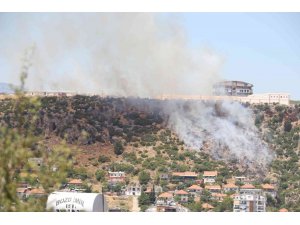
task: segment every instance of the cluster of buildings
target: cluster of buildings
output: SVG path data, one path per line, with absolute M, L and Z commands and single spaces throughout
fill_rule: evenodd
M 205 193 L 210 195 L 210 200 L 201 204 L 204 211 L 211 211 L 215 208 L 210 202 L 223 202 L 225 198 L 233 198 L 233 212 L 265 212 L 266 208 L 267 194 L 274 198 L 276 197 L 276 188 L 270 184 L 262 184 L 259 188 L 252 185 L 250 180 L 245 177 L 234 177 L 221 184 L 217 181 L 218 171 L 205 171 L 201 174 L 189 171 L 185 172 L 174 172 L 170 174 L 161 174 L 161 178 L 167 180 L 172 183 L 176 183 L 191 184 L 182 189 L 177 189 L 164 192 L 162 187 L 158 185 L 151 185 L 145 188 L 137 182 L 129 182 L 126 186 L 126 174 L 122 171 L 108 171 L 107 178 L 109 185 L 113 186 L 119 184 L 123 185 L 120 193 L 112 193 L 110 192 L 98 194 L 92 193 L 84 193 L 85 189 L 84 182 L 80 179 L 71 179 L 63 186 L 61 190 L 51 193 L 49 197 L 42 188 L 33 188 L 24 183 L 20 183 L 17 192 L 18 196 L 22 199 L 33 197 L 37 198 L 48 196 L 47 207 L 47 209 L 51 208 L 55 211 L 108 211 L 105 195 L 109 195 L 140 196 L 143 192 L 146 194 L 155 194 L 155 204 L 146 211 L 169 212 L 187 212 L 190 210 L 182 205 L 191 201 L 200 202 L 201 196 Z M 39 164 L 40 160 L 34 159 L 33 161 Z
M 158 99 L 164 100 L 175 99 L 193 100 L 210 101 L 235 101 L 243 103 L 258 104 L 275 104 L 290 105 L 290 93 L 273 93 L 253 94 L 253 85 L 249 83 L 241 81 L 225 81 L 217 83 L 213 87 L 213 95 L 205 96 L 207 95 L 164 95 L 158 96 Z
M 192 199 L 195 201 L 200 201 L 201 197 L 205 190 L 210 193 L 210 200 L 221 203 L 226 197 L 233 198 L 233 207 L 232 211 L 237 212 L 265 212 L 266 208 L 267 194 L 274 198 L 276 197 L 276 190 L 274 186 L 270 184 L 263 184 L 258 188 L 251 184 L 251 181 L 245 177 L 234 177 L 225 181 L 221 186 L 216 180 L 218 176 L 218 171 L 204 171 L 202 176 L 194 172 L 186 171 L 188 172 L 174 172 L 171 174 L 161 174 L 161 178 L 166 179 L 173 183 L 186 183 L 193 184 L 184 189 L 168 191 L 164 193 L 162 187 L 155 185 L 147 187 L 144 193 L 149 194 L 153 192 L 155 193 L 156 199 L 155 206 L 150 208 L 148 211 L 168 212 L 189 211 L 188 209 L 182 206 L 183 203 L 187 203 Z M 130 183 L 122 189 L 121 195 L 134 195 L 141 196 L 143 187 L 137 183 Z M 109 172 L 109 183 L 125 182 L 125 172 Z M 204 210 L 210 211 L 214 209 L 212 205 L 206 202 L 201 205 Z M 244 184 L 242 185 L 236 185 L 238 184 Z
M 216 83 L 213 87 L 213 94 L 208 96 L 202 95 L 171 95 L 165 94 L 155 97 L 158 99 L 164 100 L 175 99 L 191 100 L 212 101 L 237 101 L 242 103 L 259 104 L 273 104 L 273 103 L 285 105 L 290 105 L 290 93 L 272 93 L 254 94 L 253 89 L 253 84 L 248 83 L 243 81 L 221 81 L 223 82 Z M 52 96 L 61 97 L 67 96 L 68 97 L 78 95 L 93 96 L 95 95 L 103 97 L 108 96 L 103 93 L 62 92 L 58 91 L 49 92 L 47 91 L 29 91 L 24 94 L 29 97 L 32 96 L 48 97 Z M 0 93 L 0 99 L 8 97 L 13 97 L 14 93 Z

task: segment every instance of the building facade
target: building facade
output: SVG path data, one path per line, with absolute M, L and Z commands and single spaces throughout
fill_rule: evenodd
M 108 179 L 110 184 L 114 184 L 120 182 L 125 182 L 125 178 L 126 178 L 125 172 L 120 171 L 114 172 L 110 172 L 112 171 L 108 172 Z
M 263 194 L 261 189 L 244 189 L 244 190 L 239 193 L 240 194 L 235 194 L 234 198 L 233 211 L 236 212 L 265 212 L 266 210 L 266 199 L 264 195 Z
M 140 196 L 141 194 L 141 185 L 137 183 L 132 183 L 128 185 L 127 186 L 125 191 L 125 195 L 132 196 L 132 195 L 135 196 Z
M 253 89 L 252 91 L 253 85 L 251 84 L 246 82 L 240 81 L 225 81 L 217 83 L 213 87 L 213 94 L 215 95 L 219 95 L 238 96 L 247 96 L 253 94 Z
M 216 178 L 218 174 L 218 172 L 216 171 L 204 171 L 203 177 L 204 183 L 214 183 Z

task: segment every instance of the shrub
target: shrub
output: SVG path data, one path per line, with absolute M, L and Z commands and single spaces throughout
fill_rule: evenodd
M 122 141 L 117 141 L 114 145 L 114 152 L 116 155 L 120 155 L 124 152 L 124 148 L 121 142 Z
M 97 180 L 103 182 L 105 181 L 106 173 L 106 171 L 102 170 L 97 170 L 95 174 Z
M 285 121 L 284 124 L 284 131 L 286 132 L 290 132 L 292 128 L 292 125 L 290 120 L 289 119 Z
M 110 162 L 110 158 L 106 156 L 102 155 L 100 155 L 98 159 L 98 162 L 103 163 Z
M 150 182 L 151 176 L 150 178 L 150 173 L 145 171 L 141 171 L 139 174 L 139 180 L 140 184 L 144 185 L 148 184 L 149 180 Z

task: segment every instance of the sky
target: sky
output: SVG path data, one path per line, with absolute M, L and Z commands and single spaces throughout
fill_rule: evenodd
M 254 93 L 277 92 L 287 92 L 291 94 L 292 99 L 300 99 L 300 13 L 185 13 L 183 23 L 187 30 L 187 35 L 190 45 L 194 46 L 198 44 L 212 48 L 224 58 L 224 63 L 222 73 L 223 77 L 230 80 L 241 80 L 254 84 Z
M 174 16 L 179 18 L 179 22 L 185 31 L 188 46 L 192 49 L 199 47 L 208 48 L 220 55 L 223 61 L 221 72 L 222 77 L 229 80 L 241 80 L 254 84 L 254 93 L 281 92 L 286 92 L 290 93 L 292 99 L 300 99 L 300 13 L 179 13 Z M 0 50 L 0 82 L 12 82 L 11 67 L 6 59 L 9 50 L 9 46 L 16 47 L 13 41 L 18 40 L 22 41 L 22 30 L 14 31 L 14 19 L 18 17 L 18 13 L 10 14 L 0 14 Z M 30 34 L 37 37 L 36 27 L 29 24 L 31 30 Z M 37 15 L 34 19 L 39 20 Z M 66 59 L 70 56 L 65 55 Z

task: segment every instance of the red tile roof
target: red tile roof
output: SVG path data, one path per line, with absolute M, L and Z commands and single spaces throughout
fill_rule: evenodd
M 262 187 L 264 189 L 275 189 L 274 186 L 273 186 L 269 184 L 263 184 Z
M 172 198 L 173 196 L 171 193 L 165 192 L 161 194 L 157 197 L 162 198 Z
M 152 192 L 152 188 L 151 187 L 147 187 L 146 191 L 143 193 L 151 193 Z
M 220 185 L 207 185 L 206 184 L 205 189 L 219 189 L 220 191 L 221 187 Z
M 197 173 L 188 171 L 186 172 L 174 172 L 173 171 L 172 176 L 187 177 L 197 177 L 198 176 Z
M 238 188 L 238 186 L 232 183 L 227 183 L 229 184 L 226 184 L 222 187 L 225 188 Z
M 202 190 L 203 188 L 197 185 L 193 185 L 188 188 L 186 189 L 191 190 Z
M 27 190 L 27 188 L 18 188 L 16 189 L 17 193 L 25 193 Z
M 289 211 L 285 208 L 283 208 L 278 211 L 280 212 L 287 212 Z
M 73 179 L 69 181 L 68 184 L 82 184 L 83 183 L 81 179 Z
M 33 189 L 27 192 L 29 192 L 29 194 L 45 194 L 45 193 L 44 189 L 39 188 L 35 188 Z
M 210 177 L 211 176 L 212 177 L 217 176 L 218 172 L 216 171 L 204 171 L 204 172 L 203 176 L 207 176 Z
M 179 190 L 178 192 L 177 190 L 175 194 L 178 195 L 188 195 L 188 192 L 187 192 L 183 190 Z
M 241 185 L 241 189 L 255 189 L 255 187 L 251 184 L 246 184 L 242 186 Z

